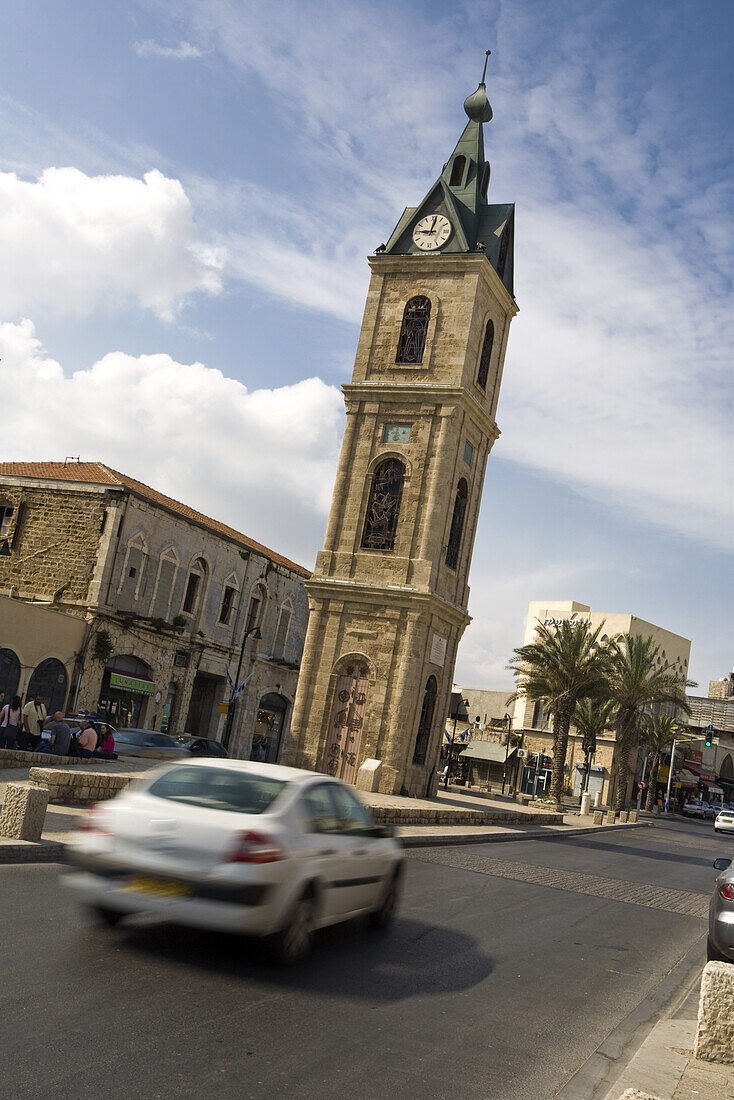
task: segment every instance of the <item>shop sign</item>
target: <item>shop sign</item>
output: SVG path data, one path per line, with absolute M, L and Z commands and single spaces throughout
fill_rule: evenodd
M 110 687 L 151 695 L 155 694 L 155 683 L 119 673 L 111 672 L 110 677 Z
M 218 714 L 228 714 L 229 705 L 227 701 L 218 701 Z

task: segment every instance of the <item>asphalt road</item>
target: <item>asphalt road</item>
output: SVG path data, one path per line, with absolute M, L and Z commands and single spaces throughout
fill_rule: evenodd
M 210 1098 L 469 1098 L 550 1100 L 614 1029 L 705 934 L 704 901 L 713 885 L 712 859 L 731 850 L 732 842 L 715 839 L 711 823 L 673 822 L 647 828 L 558 840 L 415 850 L 409 859 L 404 904 L 392 931 L 381 935 L 358 923 L 322 932 L 311 957 L 294 972 L 264 966 L 257 947 L 234 938 L 151 924 L 112 930 L 95 928 L 63 892 L 58 866 L 0 867 L 0 924 L 3 946 L 0 974 L 0 1064 L 3 1095 L 44 1100 Z

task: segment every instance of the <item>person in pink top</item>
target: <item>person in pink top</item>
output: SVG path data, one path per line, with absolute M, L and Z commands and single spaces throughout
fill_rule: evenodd
M 98 751 L 106 753 L 113 754 L 115 750 L 115 744 L 113 735 L 106 723 L 102 723 L 100 729 Z
M 79 735 L 77 739 L 77 743 L 82 757 L 87 758 L 92 756 L 97 747 L 97 734 L 92 722 L 87 722 L 85 727 Z
M 20 697 L 16 695 L 11 702 L 2 707 L 0 711 L 0 747 L 13 750 L 16 746 L 16 739 L 19 731 L 22 727 L 23 719 Z

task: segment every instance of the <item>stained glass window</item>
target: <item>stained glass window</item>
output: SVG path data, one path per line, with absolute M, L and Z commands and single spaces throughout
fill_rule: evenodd
M 480 362 L 477 377 L 477 383 L 484 389 L 486 389 L 487 380 L 492 352 L 494 336 L 494 326 L 491 318 L 487 323 L 480 359 Z
M 468 487 L 465 479 L 461 478 L 457 486 L 454 508 L 446 556 L 446 565 L 452 569 L 456 569 L 458 561 L 468 497 Z
M 392 551 L 394 547 L 405 472 L 405 466 L 398 460 L 390 457 L 375 469 L 365 520 L 361 544 L 363 548 L 386 551 Z
M 434 676 L 430 676 L 426 684 L 413 757 L 413 765 L 419 765 L 425 764 L 437 697 L 437 683 Z
M 396 363 L 421 364 L 423 355 L 428 324 L 430 318 L 431 302 L 426 296 L 416 296 L 408 301 L 405 307 L 396 358 Z

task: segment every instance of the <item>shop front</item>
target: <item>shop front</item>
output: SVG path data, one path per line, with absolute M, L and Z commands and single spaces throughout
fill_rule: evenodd
M 149 708 L 149 702 L 156 692 L 156 685 L 152 678 L 152 671 L 146 663 L 132 656 L 116 656 L 111 659 L 106 668 L 103 676 L 98 705 L 98 713 L 117 728 L 146 728 L 146 714 Z
M 597 765 L 591 765 L 588 781 L 585 786 L 586 770 L 584 764 L 577 762 L 574 767 L 574 776 L 573 793 L 575 797 L 580 797 L 585 791 L 591 795 L 592 803 L 597 792 L 601 798 L 604 782 L 604 767 Z
M 552 767 L 552 758 L 544 754 L 539 757 L 536 753 L 522 769 L 520 781 L 520 793 L 532 795 L 539 798 L 546 798 L 550 795 Z
M 288 706 L 288 702 L 281 694 L 269 693 L 261 697 L 258 706 L 251 750 L 250 759 L 262 762 L 277 763 L 280 753 L 283 729 Z

